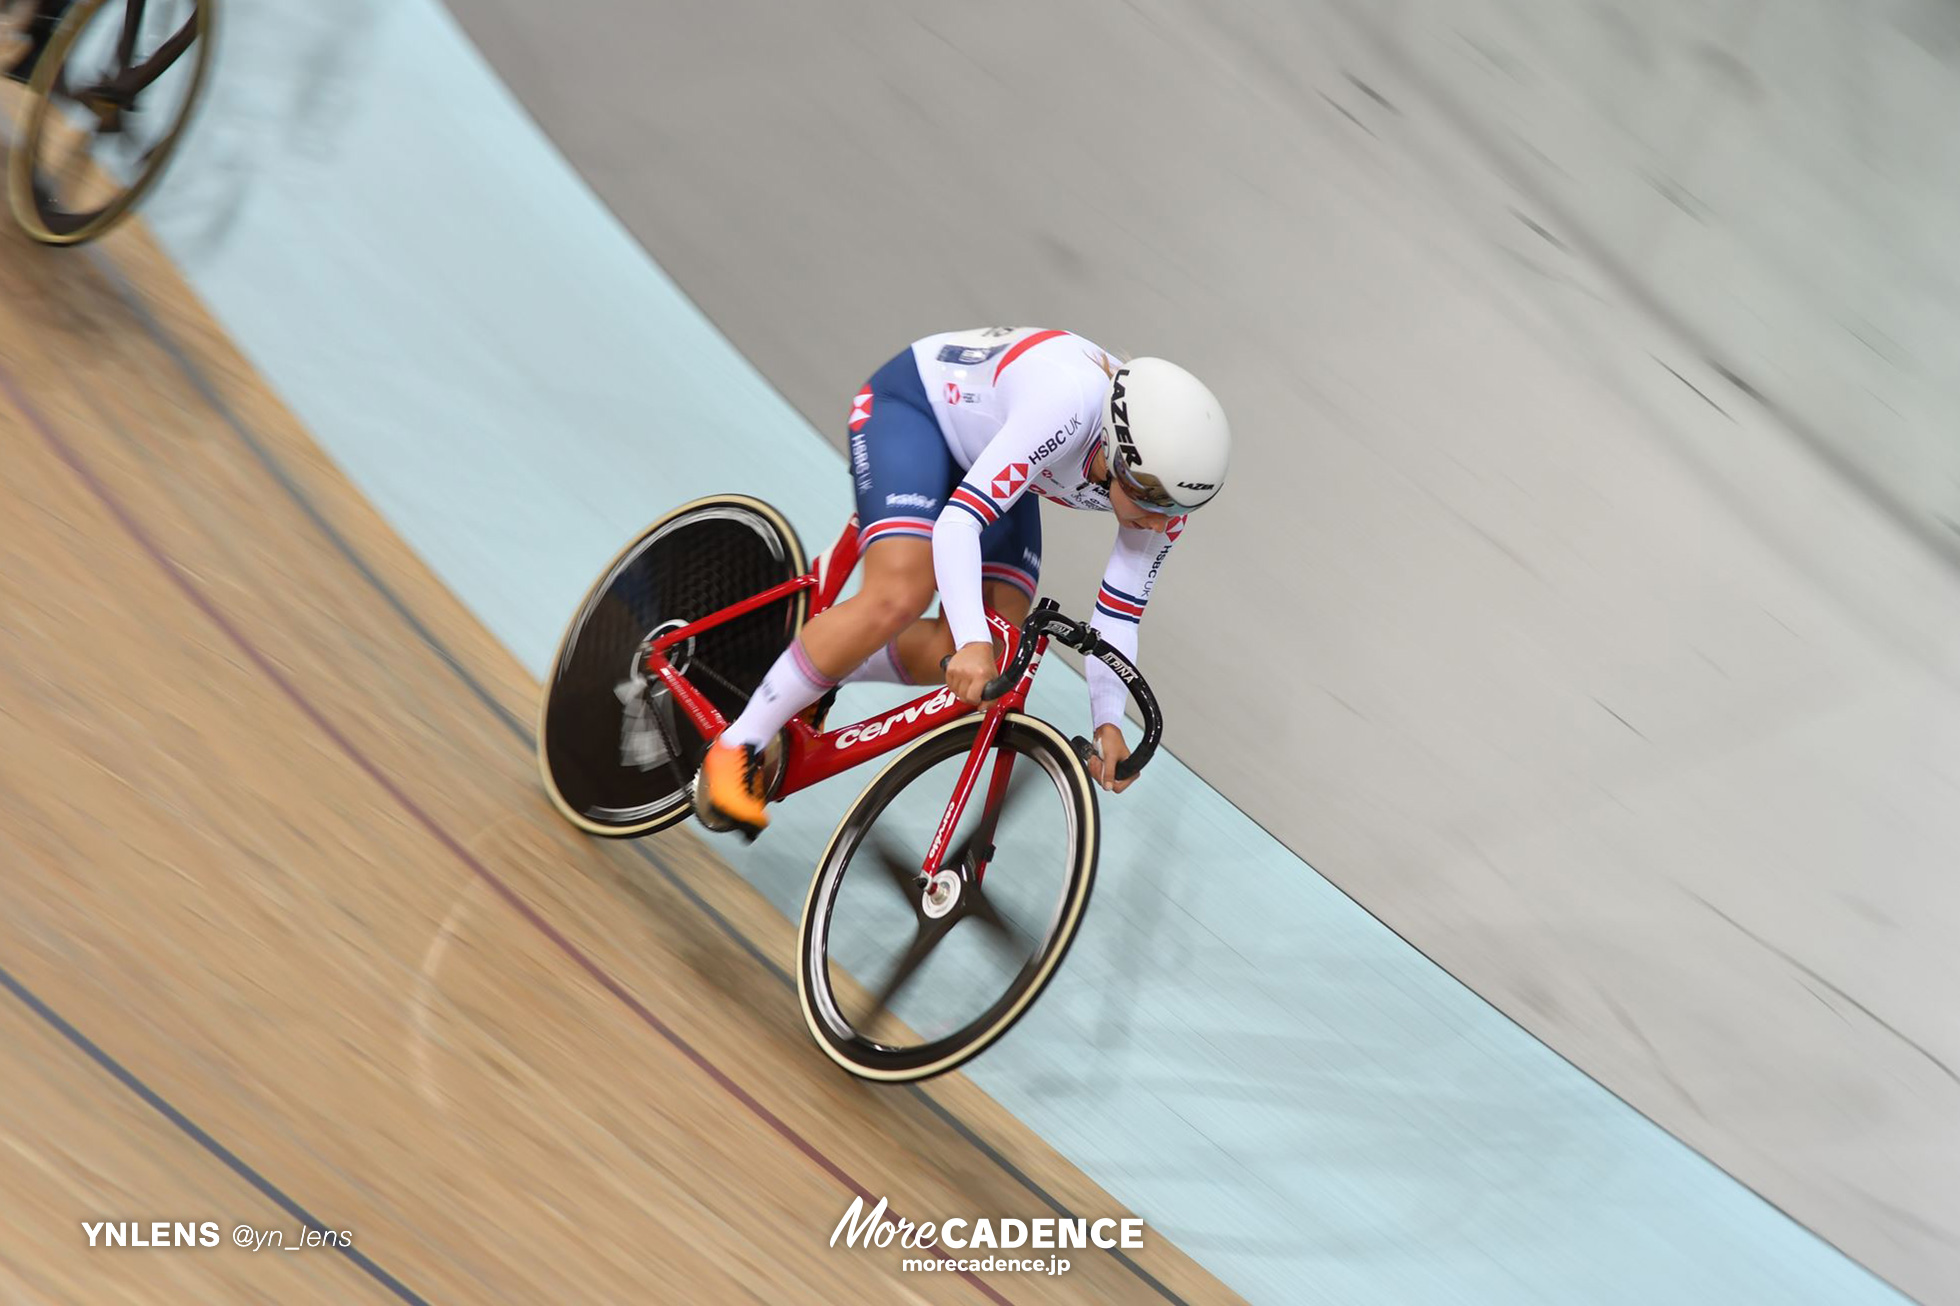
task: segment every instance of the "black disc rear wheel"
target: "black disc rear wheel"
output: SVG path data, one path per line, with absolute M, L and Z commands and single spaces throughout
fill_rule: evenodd
M 706 744 L 663 687 L 640 674 L 642 651 L 649 640 L 802 574 L 806 565 L 800 543 L 786 520 L 769 505 L 745 496 L 723 496 L 690 503 L 647 528 L 601 575 L 569 623 L 547 676 L 537 732 L 540 769 L 548 795 L 564 817 L 587 832 L 608 837 L 632 837 L 668 827 L 690 814 L 689 786 Z M 670 652 L 670 659 L 728 720 L 738 715 L 770 667 L 800 630 L 807 608 L 806 591 L 693 636 Z
M 938 876 L 928 885 L 917 878 L 930 842 L 981 725 L 980 716 L 962 717 L 923 737 L 879 774 L 847 813 L 816 872 L 804 910 L 800 935 L 799 994 L 808 1026 L 825 1053 L 855 1076 L 889 1082 L 920 1080 L 954 1069 L 992 1044 L 1024 1014 L 1052 979 L 1077 932 L 1093 886 L 1098 846 L 1098 816 L 1094 789 L 1075 749 L 1056 729 L 1034 717 L 1006 714 Z M 1003 764 L 1009 768 L 995 819 L 989 820 L 990 781 Z

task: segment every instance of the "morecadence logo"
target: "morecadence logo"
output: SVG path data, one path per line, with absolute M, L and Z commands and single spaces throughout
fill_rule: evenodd
M 1000 1251 L 1058 1251 L 1121 1248 L 1134 1251 L 1144 1246 L 1142 1218 L 978 1217 L 955 1216 L 940 1221 L 920 1223 L 888 1216 L 889 1199 L 882 1197 L 867 1211 L 864 1195 L 855 1198 L 834 1229 L 828 1245 L 874 1249 L 897 1248 L 927 1254 L 903 1260 L 901 1269 L 922 1271 L 1027 1272 L 1057 1275 L 1068 1272 L 1070 1261 L 1064 1257 L 1001 1257 Z M 952 1255 L 984 1250 L 982 1257 Z

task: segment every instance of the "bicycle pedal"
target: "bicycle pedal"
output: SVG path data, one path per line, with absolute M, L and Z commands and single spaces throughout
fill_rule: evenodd
M 753 843 L 763 828 L 728 817 L 705 801 L 698 774 L 690 784 L 689 803 L 701 825 L 715 833 L 741 833 L 747 843 Z
M 702 825 L 712 832 L 725 834 L 730 833 L 740 833 L 745 843 L 752 844 L 760 835 L 762 828 L 743 822 L 733 820 L 707 808 L 697 807 L 696 814 Z

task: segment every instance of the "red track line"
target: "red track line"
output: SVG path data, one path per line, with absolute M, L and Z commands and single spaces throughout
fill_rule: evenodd
M 849 1191 L 875 1204 L 875 1196 L 664 1022 L 618 980 L 495 874 L 420 806 L 303 695 L 285 674 L 199 589 L 53 425 L 28 399 L 9 371 L 0 366 L 0 389 L 52 450 L 194 607 L 198 608 L 355 766 L 369 776 L 406 814 L 452 854 L 522 918 L 713 1081 L 771 1129 Z M 955 1272 L 999 1306 L 1012 1306 L 1005 1297 L 971 1272 L 961 1270 Z M 888 1207 L 888 1218 L 899 1218 Z M 953 1259 L 935 1252 L 936 1259 Z

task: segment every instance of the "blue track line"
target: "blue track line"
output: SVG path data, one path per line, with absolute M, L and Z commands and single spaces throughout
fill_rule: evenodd
M 175 1127 L 304 1227 L 324 1232 L 330 1227 L 182 1112 L 1 966 L 0 987 L 4 987 L 15 999 Z M 331 1240 L 326 1244 L 403 1302 L 427 1306 L 426 1300 L 356 1247 L 338 1245 Z

